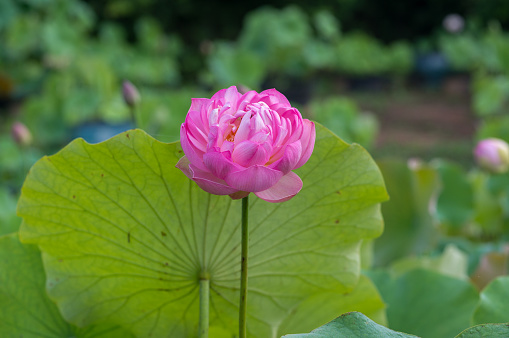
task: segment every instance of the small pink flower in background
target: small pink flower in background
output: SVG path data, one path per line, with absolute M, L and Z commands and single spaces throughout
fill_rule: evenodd
M 128 106 L 132 107 L 136 105 L 141 99 L 139 92 L 135 86 L 129 81 L 125 80 L 122 85 L 122 92 L 124 100 Z
M 32 135 L 28 128 L 22 123 L 18 121 L 12 125 L 11 130 L 11 135 L 13 139 L 18 145 L 23 146 L 27 146 L 31 145 L 32 141 Z
M 474 155 L 476 160 L 480 167 L 491 172 L 496 173 L 503 173 L 509 171 L 509 145 L 503 140 L 496 138 L 489 138 L 480 141 L 477 145 L 474 150 Z
M 244 198 L 251 192 L 267 202 L 281 202 L 289 200 L 302 189 L 302 179 L 292 171 L 306 163 L 313 151 L 315 140 L 315 127 L 313 122 L 303 118 L 298 110 L 292 107 L 284 95 L 273 88 L 260 93 L 250 91 L 242 95 L 235 86 L 221 90 L 208 99 L 203 98 L 193 99 L 185 121 L 181 127 L 180 136 L 181 144 L 185 154 L 178 162 L 177 167 L 204 190 L 212 194 L 229 196 L 234 199 Z
M 444 18 L 442 23 L 444 28 L 450 33 L 459 33 L 463 30 L 464 26 L 464 21 L 463 17 L 458 14 L 449 14 Z

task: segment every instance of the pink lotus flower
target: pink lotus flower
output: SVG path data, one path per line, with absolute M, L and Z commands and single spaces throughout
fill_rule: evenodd
M 211 99 L 193 99 L 185 121 L 181 126 L 180 139 L 185 156 L 180 159 L 177 166 L 188 177 L 197 183 L 204 190 L 215 195 L 228 195 L 234 199 L 242 198 L 252 192 L 261 199 L 270 202 L 281 202 L 289 200 L 302 189 L 302 179 L 291 170 L 297 169 L 307 162 L 313 150 L 316 136 L 314 123 L 302 117 L 299 111 L 292 107 L 284 95 L 273 88 L 260 93 L 250 91 L 243 95 L 238 92 L 236 87 L 232 86 L 213 95 Z
M 509 146 L 504 140 L 496 138 L 487 138 L 479 141 L 474 150 L 474 155 L 476 160 L 480 167 L 484 169 L 493 173 L 503 173 L 509 171 Z

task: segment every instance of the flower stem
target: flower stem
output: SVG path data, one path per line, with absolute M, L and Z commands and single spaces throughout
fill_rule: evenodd
M 137 114 L 135 105 L 131 106 L 130 107 L 130 118 L 133 124 L 134 128 L 139 128 L 139 126 L 138 122 L 139 122 L 137 118 Z
M 210 288 L 209 279 L 200 279 L 199 286 L 199 302 L 200 306 L 199 321 L 199 329 L 198 338 L 208 338 L 209 316 L 209 292 Z
M 242 198 L 242 209 L 241 254 L 241 276 L 240 295 L 239 318 L 239 338 L 245 338 L 247 333 L 246 326 L 247 304 L 247 290 L 248 268 L 248 244 L 249 240 L 248 227 L 248 196 Z

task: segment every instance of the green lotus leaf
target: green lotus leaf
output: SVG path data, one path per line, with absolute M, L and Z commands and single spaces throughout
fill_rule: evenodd
M 317 318 L 326 318 L 332 313 L 339 314 L 354 311 L 362 312 L 370 318 L 380 324 L 386 325 L 385 304 L 382 300 L 380 295 L 371 280 L 365 276 L 361 276 L 358 284 L 352 292 L 346 294 L 335 292 L 326 292 L 314 294 L 299 304 L 297 308 L 293 309 L 289 316 L 283 322 L 280 327 L 280 332 L 293 333 L 305 332 L 312 324 L 308 322 L 315 322 Z
M 474 217 L 474 202 L 473 189 L 466 174 L 459 165 L 450 162 L 442 161 L 436 161 L 435 164 L 440 175 L 441 183 L 441 190 L 437 198 L 436 205 L 436 215 L 438 222 L 450 228 L 460 228 L 469 222 Z
M 375 251 L 374 258 L 376 265 L 381 266 L 387 265 L 397 259 L 409 255 L 421 254 L 430 250 L 436 242 L 438 233 L 433 225 L 429 210 L 429 201 L 437 188 L 438 180 L 438 172 L 429 165 L 424 163 L 417 163 L 410 167 L 406 162 L 399 160 L 383 160 L 377 162 L 384 177 L 391 200 L 381 206 L 384 218 L 385 228 L 383 235 L 374 242 Z
M 509 276 L 501 276 L 490 282 L 481 292 L 479 305 L 474 314 L 474 323 L 478 324 L 489 323 L 504 323 L 509 321 Z
M 441 255 L 427 256 L 413 256 L 405 257 L 400 260 L 394 262 L 391 267 L 392 276 L 397 277 L 409 271 L 420 268 L 422 269 L 435 271 L 441 274 L 465 280 L 469 279 L 467 271 L 468 267 L 468 259 L 467 255 L 453 244 L 447 244 L 444 249 L 443 253 Z
M 470 320 L 477 304 L 479 297 L 476 289 L 468 280 L 460 279 L 438 273 L 432 270 L 417 269 L 408 271 L 394 280 L 388 272 L 382 270 L 368 273 L 377 286 L 387 306 L 388 327 L 394 330 L 411 333 L 423 337 L 429 337 L 440 338 L 453 337 L 471 324 Z
M 78 138 L 54 156 L 43 158 L 34 165 L 23 186 L 17 212 L 24 219 L 19 233 L 24 242 L 38 244 L 43 253 L 49 295 L 57 304 L 65 319 L 80 327 L 101 321 L 122 325 L 141 337 L 190 337 L 197 333 L 200 279 L 210 279 L 210 325 L 236 332 L 240 277 L 240 226 L 241 202 L 206 193 L 174 167 L 183 153 L 178 143 L 167 144 L 159 142 L 140 130 L 132 130 L 99 144 L 91 145 Z M 288 203 L 272 204 L 251 196 L 249 207 L 250 238 L 249 271 L 248 331 L 251 336 L 270 337 L 277 333 L 282 323 L 301 302 L 314 294 L 329 291 L 348 293 L 356 286 L 360 274 L 359 250 L 362 239 L 378 237 L 382 230 L 380 204 L 387 196 L 380 172 L 369 154 L 358 145 L 348 145 L 323 127 L 317 125 L 317 138 L 314 152 L 308 163 L 296 171 L 305 183 L 302 191 Z M 338 313 L 321 314 L 308 322 L 310 330 L 335 317 Z
M 21 220 L 20 218 L 16 216 L 16 198 L 9 192 L 7 188 L 0 187 L 0 235 L 4 235 L 18 231 Z
M 57 337 L 72 336 L 71 326 L 65 322 L 58 312 L 57 308 L 47 296 L 44 289 L 45 277 L 39 250 L 33 245 L 25 246 L 20 243 L 17 237 L 17 233 L 0 237 L 0 302 L 1 306 L 0 325 L 0 336 L 5 337 L 21 336 L 25 337 L 48 337 L 53 336 Z
M 360 312 L 350 312 L 343 315 L 307 334 L 292 334 L 283 336 L 289 338 L 355 338 L 374 337 L 397 338 L 403 338 L 416 337 L 416 336 L 391 330 L 374 322 Z
M 501 324 L 483 324 L 477 325 L 467 329 L 459 334 L 456 338 L 483 338 L 487 337 L 492 338 L 504 338 L 509 337 L 509 323 L 505 323 Z
M 40 252 L 35 245 L 24 245 L 19 242 L 17 233 L 0 237 L 0 337 L 60 337 L 65 338 L 69 337 L 84 338 L 127 338 L 132 336 L 120 328 L 107 325 L 101 325 L 83 328 L 78 328 L 67 323 L 60 314 L 56 305 L 50 300 L 45 291 L 45 275 Z

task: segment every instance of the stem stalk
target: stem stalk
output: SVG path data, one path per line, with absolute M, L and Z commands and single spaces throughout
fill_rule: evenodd
M 247 304 L 247 292 L 248 270 L 248 245 L 249 241 L 248 224 L 248 196 L 242 198 L 242 209 L 241 252 L 241 276 L 240 295 L 239 318 L 239 338 L 245 338 L 247 333 L 246 326 Z
M 210 283 L 209 279 L 200 279 L 199 286 L 199 302 L 200 306 L 199 321 L 199 330 L 198 337 L 203 338 L 208 338 L 209 318 L 209 297 Z

